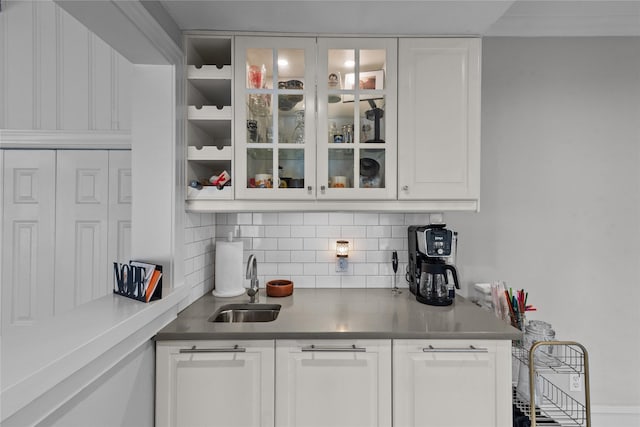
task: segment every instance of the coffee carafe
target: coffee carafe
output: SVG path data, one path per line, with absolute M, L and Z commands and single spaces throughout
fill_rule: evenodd
M 421 273 L 416 298 L 419 302 L 430 305 L 441 306 L 446 306 L 452 304 L 455 294 L 451 295 L 447 278 L 447 271 L 450 271 L 456 288 L 459 288 L 456 268 L 448 264 L 435 264 L 423 262 L 421 268 Z

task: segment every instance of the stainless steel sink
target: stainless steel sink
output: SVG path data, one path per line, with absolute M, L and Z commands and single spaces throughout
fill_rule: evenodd
M 277 318 L 281 308 L 281 304 L 256 304 L 247 303 L 245 304 L 229 304 L 221 307 L 207 320 L 211 322 L 237 323 L 256 322 L 269 322 L 273 321 Z

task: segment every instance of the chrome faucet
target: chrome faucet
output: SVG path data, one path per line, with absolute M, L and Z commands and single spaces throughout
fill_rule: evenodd
M 247 291 L 247 294 L 250 298 L 250 303 L 256 303 L 258 298 L 259 282 L 257 276 L 257 261 L 254 254 L 250 254 L 247 262 L 246 273 L 246 278 L 250 280 L 250 287 Z

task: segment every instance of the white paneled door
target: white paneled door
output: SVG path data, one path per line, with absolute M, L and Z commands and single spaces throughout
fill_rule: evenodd
M 108 153 L 104 151 L 71 151 L 58 151 L 56 207 L 57 219 L 55 297 L 55 313 L 61 313 L 104 294 L 110 270 L 106 261 L 108 248 L 108 210 L 109 182 Z
M 63 312 L 112 292 L 112 261 L 129 261 L 131 240 L 131 178 L 130 151 L 86 150 L 4 150 L 3 154 L 2 307 L 2 325 L 25 325 Z
M 108 239 L 107 262 L 128 263 L 131 259 L 131 209 L 132 197 L 131 151 L 113 150 L 109 152 L 109 196 L 108 219 Z M 113 273 L 109 269 L 109 279 L 103 292 L 110 293 L 113 288 L 112 283 Z
M 28 151 L 14 150 L 5 150 L 3 158 L 3 177 L 2 288 L 2 325 L 27 325 L 53 314 L 53 296 L 55 216 L 55 150 Z

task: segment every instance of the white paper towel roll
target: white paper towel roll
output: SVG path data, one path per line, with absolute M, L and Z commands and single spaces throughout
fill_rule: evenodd
M 245 293 L 242 267 L 243 245 L 241 241 L 234 242 L 216 241 L 215 266 L 215 288 L 212 293 L 216 297 L 231 297 L 240 295 Z

